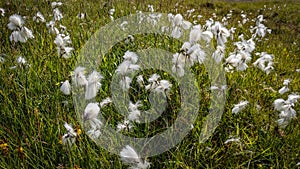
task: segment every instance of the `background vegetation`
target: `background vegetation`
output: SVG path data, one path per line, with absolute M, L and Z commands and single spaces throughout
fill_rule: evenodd
M 72 58 L 66 59 L 59 56 L 54 43 L 55 35 L 49 34 L 45 24 L 32 21 L 32 17 L 39 11 L 44 15 L 46 20 L 50 22 L 52 15 L 51 2 L 47 0 L 40 1 L 34 0 L 19 1 L 15 0 L 1 0 L 0 5 L 6 12 L 4 17 L 0 17 L 0 35 L 1 39 L 0 54 L 6 61 L 0 63 L 0 111 L 1 115 L 0 126 L 0 168 L 124 168 L 119 156 L 112 154 L 97 146 L 86 135 L 84 131 L 76 138 L 76 144 L 69 148 L 61 144 L 61 138 L 66 131 L 63 125 L 65 121 L 71 124 L 79 131 L 81 127 L 76 118 L 72 103 L 72 97 L 63 95 L 60 89 L 61 82 L 67 79 L 71 80 L 69 73 L 75 69 L 76 56 L 81 48 L 93 33 L 101 27 L 110 22 L 108 12 L 111 8 L 115 9 L 114 17 L 116 18 L 133 13 L 137 10 L 148 11 L 147 4 L 153 4 L 155 12 L 174 13 L 181 13 L 189 22 L 194 20 L 186 16 L 186 11 L 195 8 L 193 15 L 203 15 L 199 22 L 201 25 L 215 13 L 217 17 L 215 20 L 220 20 L 232 9 L 233 15 L 227 27 L 236 26 L 242 20 L 240 15 L 242 10 L 250 19 L 262 14 L 266 20 L 265 25 L 273 31 L 267 35 L 267 39 L 257 43 L 256 51 L 265 51 L 275 56 L 274 65 L 275 70 L 268 75 L 251 65 L 246 71 L 226 74 L 228 89 L 225 111 L 218 127 L 211 138 L 204 143 L 199 144 L 199 136 L 201 128 L 201 115 L 190 133 L 179 145 L 165 153 L 149 158 L 152 168 L 298 168 L 300 160 L 300 118 L 293 119 L 287 127 L 283 129 L 279 128 L 276 122 L 278 115 L 272 104 L 275 99 L 282 98 L 286 99 L 288 94 L 281 95 L 277 92 L 282 86 L 283 80 L 290 78 L 292 80 L 290 86 L 291 91 L 300 94 L 300 72 L 295 70 L 300 69 L 300 3 L 291 1 L 271 1 L 235 2 L 215 1 L 211 2 L 194 0 L 140 1 L 136 0 L 118 1 L 69 0 L 64 2 L 60 9 L 64 16 L 60 23 L 66 26 L 71 38 L 74 49 Z M 35 38 L 25 43 L 12 43 L 9 39 L 11 32 L 7 27 L 9 16 L 16 13 L 26 17 L 25 23 L 33 32 Z M 209 83 L 203 67 L 199 66 L 194 69 L 198 76 L 199 83 L 205 88 Z M 232 114 L 231 110 L 235 104 L 243 100 L 249 100 L 249 104 L 243 111 L 236 115 Z M 141 38 L 137 38 L 134 46 L 127 47 L 134 49 L 143 46 L 156 45 L 149 36 L 146 42 Z M 210 92 L 203 90 L 202 95 L 200 113 L 206 113 L 209 107 L 209 98 L 204 97 Z M 242 33 L 250 38 L 249 28 L 250 21 L 237 30 L 236 36 Z M 114 49 L 115 55 L 121 59 L 126 49 L 120 47 Z M 16 59 L 20 56 L 25 57 L 29 66 L 17 64 Z M 230 137 L 239 137 L 241 141 L 224 144 Z M 80 13 L 86 13 L 86 18 L 81 20 L 76 16 Z M 299 118 L 300 105 L 296 103 L 295 109 Z M 227 47 L 228 52 L 234 49 L 234 45 L 229 43 Z M 106 67 L 113 72 L 113 67 Z M 253 60 L 258 58 L 254 55 Z M 261 108 L 257 109 L 258 104 Z

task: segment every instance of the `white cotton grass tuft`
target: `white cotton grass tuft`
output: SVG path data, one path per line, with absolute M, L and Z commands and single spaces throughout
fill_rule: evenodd
M 52 8 L 54 8 L 58 6 L 62 6 L 63 3 L 61 2 L 52 2 L 51 5 Z
M 103 125 L 101 121 L 99 119 L 95 118 L 94 118 L 90 120 L 89 121 L 90 127 L 88 131 L 87 130 L 87 134 L 92 138 L 95 139 L 97 138 L 102 134 L 101 129 L 102 125 Z
M 97 118 L 100 111 L 100 108 L 98 103 L 89 103 L 86 107 L 84 111 L 84 120 L 96 119 Z
M 65 80 L 67 81 L 63 82 L 60 88 L 61 91 L 66 95 L 70 95 L 71 93 L 71 86 L 69 82 L 69 80 Z
M 19 28 L 19 30 L 22 26 L 23 28 L 24 21 L 23 19 L 20 15 L 14 14 L 10 16 L 9 19 L 10 23 L 8 24 L 8 28 L 11 30 L 15 30 Z
M 130 63 L 134 64 L 137 63 L 138 59 L 138 55 L 134 52 L 128 51 L 126 51 L 123 57 L 125 60 L 130 61 Z
M 21 65 L 25 65 L 27 62 L 25 58 L 21 56 L 20 55 L 17 59 L 17 63 L 21 66 Z
M 135 169 L 146 169 L 150 167 L 150 163 L 148 161 L 144 160 L 143 161 L 134 149 L 131 146 L 127 145 L 122 150 L 120 153 L 121 160 L 126 164 L 130 166 L 130 168 Z
M 230 35 L 230 33 L 227 28 L 226 28 L 219 22 L 215 22 L 213 26 L 212 24 L 212 31 L 214 34 L 217 41 L 217 44 L 220 46 L 225 46 L 225 44 L 227 41 L 227 39 Z
M 87 131 L 87 133 L 91 138 L 96 139 L 97 138 L 102 134 L 100 128 L 94 127 L 92 128 L 91 129 Z
M 290 89 L 289 90 L 288 86 L 284 86 L 280 89 L 278 90 L 280 91 L 278 91 L 281 95 L 289 91 Z
M 73 48 L 68 46 L 68 45 L 72 43 L 69 35 L 61 34 L 57 34 L 56 39 L 55 37 L 54 43 L 55 43 L 57 47 L 58 55 L 59 55 L 65 58 L 66 59 L 70 58 L 71 54 L 71 53 L 74 49 Z
M 173 56 L 172 62 L 173 62 L 172 72 L 176 74 L 176 75 L 180 77 L 184 76 L 185 71 L 184 70 L 184 61 L 183 63 L 179 56 L 181 55 L 179 53 L 175 53 Z
M 79 66 L 75 68 L 74 73 L 74 80 L 76 85 L 79 86 L 85 86 L 89 83 L 88 82 L 87 80 L 84 71 L 85 73 L 85 68 L 80 66 Z
M 230 142 L 235 142 L 239 143 L 240 141 L 240 137 L 232 137 L 228 139 L 223 143 L 225 144 L 232 143 Z
M 162 93 L 166 98 L 166 95 L 169 91 L 171 89 L 172 85 L 168 80 L 159 80 L 160 76 L 159 75 L 155 73 L 156 74 L 152 74 L 150 78 L 148 79 L 149 83 L 150 84 L 146 85 L 145 89 L 148 90 L 153 91 L 157 93 Z
M 224 57 L 225 53 L 225 47 L 223 46 L 217 46 L 215 51 L 212 55 L 212 57 L 215 61 L 216 63 L 220 63 Z
M 79 13 L 77 16 L 78 19 L 85 19 L 86 18 L 86 14 L 84 13 Z
M 124 60 L 118 67 L 115 72 L 119 75 L 121 76 L 120 82 L 119 83 L 123 90 L 126 90 L 130 88 L 130 85 L 132 81 L 131 77 L 130 77 L 127 75 L 133 72 L 133 71 L 141 69 L 140 68 L 140 66 L 136 64 L 135 64 L 138 60 L 138 55 L 134 52 L 128 51 L 123 55 Z
M 191 30 L 189 36 L 189 41 L 183 43 L 182 47 L 180 52 L 173 55 L 172 63 L 174 64 L 172 68 L 172 72 L 176 74 L 178 75 L 176 76 L 182 77 L 184 74 L 184 67 L 187 65 L 189 67 L 193 66 L 196 63 L 202 64 L 206 58 L 206 53 L 198 43 L 201 39 L 209 43 L 213 37 L 213 36 L 212 32 L 208 31 L 204 31 L 204 33 L 201 29 L 201 25 L 195 25 Z
M 168 17 L 171 22 L 172 20 L 172 25 L 173 29 L 171 33 L 171 36 L 174 38 L 180 38 L 182 35 L 182 29 L 189 29 L 192 25 L 193 24 L 188 21 L 184 20 L 181 14 L 176 14 L 175 16 L 172 14 L 168 14 Z
M 239 40 L 240 39 L 242 40 L 234 43 L 234 44 L 236 47 L 234 51 L 229 53 L 229 55 L 226 59 L 225 61 L 228 66 L 224 69 L 227 69 L 229 73 L 234 68 L 238 71 L 245 71 L 248 67 L 248 62 L 250 62 L 252 58 L 252 53 L 255 48 L 255 44 L 253 40 L 251 38 L 247 40 L 244 39 L 244 35 L 243 34 L 239 36 Z
M 77 135 L 77 133 L 70 124 L 69 124 L 65 122 L 64 127 L 66 128 L 67 132 L 67 133 L 62 136 L 62 144 L 70 147 L 75 143 Z
M 259 58 L 252 64 L 256 67 L 257 67 L 268 74 L 274 69 L 273 65 L 273 61 L 274 57 L 272 54 L 269 54 L 265 52 L 261 52 L 263 53 L 257 53 L 255 54 L 260 56 L 260 58 Z
M 129 120 L 124 120 L 122 123 L 118 123 L 117 128 L 117 132 L 119 132 L 125 130 L 125 129 L 129 131 L 133 126 L 132 125 L 130 121 Z
M 237 114 L 241 111 L 247 106 L 249 102 L 247 101 L 241 101 L 240 103 L 236 104 L 234 104 L 234 108 L 232 109 L 232 113 Z
M 143 86 L 144 84 L 144 80 L 143 75 L 138 75 L 136 79 L 136 80 L 140 86 Z
M 34 15 L 33 20 L 37 22 L 37 23 L 41 22 L 45 23 L 43 22 L 47 22 L 46 21 L 44 17 L 41 12 L 37 12 L 35 16 Z
M 285 81 L 284 79 L 283 85 L 285 85 L 281 88 L 280 88 L 278 92 L 282 95 L 283 94 L 291 90 L 289 88 L 288 86 L 291 81 L 290 79 L 286 79 Z
M 111 103 L 112 103 L 112 99 L 109 97 L 108 97 L 104 99 L 100 102 L 100 106 L 101 108 Z
M 127 27 L 128 23 L 127 21 L 123 21 L 120 25 L 120 27 L 123 31 L 127 30 L 126 25 Z
M 60 21 L 63 17 L 63 16 L 61 12 L 58 8 L 54 8 L 56 9 L 53 9 L 53 17 L 54 21 Z
M 9 17 L 9 19 L 10 23 L 7 25 L 10 30 L 13 30 L 12 34 L 10 36 L 10 41 L 19 42 L 25 43 L 29 39 L 35 38 L 34 37 L 31 30 L 24 26 L 24 21 L 22 17 L 19 15 L 15 14 Z
M 114 16 L 115 10 L 114 8 L 113 8 L 109 10 L 108 13 L 111 20 L 113 21 L 114 19 L 113 14 Z
M 159 82 L 158 79 L 161 77 L 159 75 L 155 73 L 156 74 L 152 74 L 150 78 L 148 80 L 150 84 L 146 85 L 146 90 L 152 90 L 156 88 L 158 86 Z
M 165 80 L 160 80 L 159 83 L 159 85 L 153 90 L 158 93 L 163 93 L 164 95 L 165 97 L 166 95 L 166 93 L 169 92 L 170 88 L 171 90 L 172 85 L 169 81 Z
M 52 20 L 46 23 L 46 27 L 48 28 L 49 32 L 49 33 L 57 35 L 60 33 L 58 29 L 58 28 L 55 27 L 56 22 Z
M 253 33 L 252 37 L 255 38 L 259 37 L 261 38 L 266 37 L 264 36 L 268 33 L 271 33 L 271 29 L 268 29 L 263 23 L 262 25 L 263 20 L 264 22 L 263 15 L 259 15 L 257 18 L 256 22 L 256 26 L 251 28 L 250 31 L 252 33 Z
M 5 10 L 2 8 L 0 8 L 1 16 L 4 17 L 5 15 Z
M 88 100 L 96 97 L 97 93 L 101 86 L 100 80 L 104 77 L 101 74 L 94 70 L 88 77 L 87 82 L 85 95 L 85 99 Z
M 278 125 L 282 128 L 285 128 L 292 119 L 296 117 L 296 112 L 294 109 L 295 102 L 296 104 L 299 98 L 300 100 L 300 95 L 296 94 L 290 94 L 289 96 L 288 94 L 288 98 L 289 99 L 285 100 L 281 98 L 275 100 L 273 104 L 275 110 L 280 112 L 279 114 L 279 118 L 277 121 Z
M 139 122 L 139 117 L 140 119 L 141 111 L 138 109 L 141 105 L 142 107 L 141 101 L 137 101 L 136 103 L 132 103 L 130 100 L 129 104 L 129 108 L 128 106 L 129 112 L 129 114 L 127 119 L 130 121 Z

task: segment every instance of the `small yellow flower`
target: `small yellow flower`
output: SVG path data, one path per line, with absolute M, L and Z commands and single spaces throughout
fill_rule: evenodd
M 80 129 L 79 130 L 78 128 L 77 133 L 79 136 L 82 132 L 82 130 Z
M 5 155 L 8 156 L 9 152 L 8 144 L 4 142 L 1 140 L 0 141 L 1 142 L 2 142 L 0 145 L 0 147 Z
M 74 168 L 75 169 L 81 169 L 79 166 L 75 165 Z
M 76 126 L 76 131 L 77 135 L 79 135 L 83 132 L 82 131 L 79 127 L 80 126 Z
M 59 145 L 60 144 L 64 143 L 62 141 L 62 137 L 60 137 L 59 141 Z
M 17 148 L 17 152 L 19 153 L 19 156 L 22 160 L 24 157 L 24 148 L 20 146 L 20 147 Z
M 6 143 L 2 143 L 1 145 L 0 143 L 0 148 L 3 149 L 4 149 L 9 145 Z

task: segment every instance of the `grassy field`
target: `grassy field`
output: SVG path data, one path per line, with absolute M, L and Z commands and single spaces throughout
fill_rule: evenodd
M 191 70 L 195 74 L 200 95 L 199 114 L 193 128 L 185 138 L 175 147 L 161 154 L 147 158 L 153 168 L 300 168 L 300 104 L 296 102 L 291 106 L 295 111 L 295 117 L 291 118 L 286 126 L 278 123 L 280 112 L 274 108 L 274 101 L 280 98 L 287 100 L 290 94 L 300 95 L 300 2 L 288 1 L 266 1 L 244 2 L 215 1 L 211 2 L 194 0 L 141 1 L 135 0 L 120 1 L 67 0 L 60 6 L 52 8 L 49 0 L 27 0 L 23 2 L 15 0 L 1 0 L 0 6 L 5 12 L 0 17 L 1 30 L 0 63 L 0 111 L 1 115 L 0 124 L 0 168 L 129 168 L 126 164 L 122 162 L 120 155 L 113 154 L 98 146 L 89 137 L 77 117 L 74 107 L 72 95 L 64 95 L 60 89 L 63 81 L 68 80 L 72 83 L 72 77 L 80 51 L 92 35 L 101 27 L 111 22 L 109 10 L 116 9 L 111 16 L 115 19 L 141 11 L 149 12 L 148 4 L 152 5 L 155 12 L 176 14 L 180 13 L 184 19 L 191 22 L 197 20 L 197 24 L 205 25 L 207 20 L 211 18 L 215 21 L 220 21 L 228 30 L 233 27 L 237 29 L 227 39 L 225 51 L 225 57 L 222 61 L 224 67 L 229 67 L 225 60 L 236 48 L 234 42 L 240 41 L 239 35 L 243 34 L 246 41 L 252 37 L 250 26 L 255 27 L 258 15 L 263 15 L 264 21 L 260 22 L 272 31 L 264 36 L 254 38 L 255 48 L 251 53 L 251 61 L 247 62 L 248 68 L 243 71 L 234 70 L 226 73 L 227 91 L 225 109 L 219 124 L 211 137 L 203 143 L 199 141 L 203 120 L 210 110 L 210 82 L 205 67 L 201 64 L 194 65 Z M 99 69 L 104 77 L 109 77 L 123 60 L 122 56 L 128 50 L 132 51 L 154 47 L 162 48 L 173 53 L 179 52 L 183 44 L 170 38 L 147 35 L 137 35 L 131 43 L 120 43 L 111 49 L 106 59 Z M 122 132 L 128 136 L 141 137 L 154 135 L 166 129 L 177 118 L 179 100 L 176 81 L 167 73 L 152 70 L 140 73 L 147 79 L 154 73 L 160 74 L 162 78 L 171 81 L 173 86 L 170 92 L 168 108 L 161 118 L 149 125 L 133 123 L 133 130 Z M 49 33 L 49 27 L 45 26 L 53 19 L 53 8 L 57 8 L 62 12 L 63 18 L 56 21 L 55 26 L 59 31 L 69 35 L 71 42 L 68 46 L 74 48 L 67 59 L 58 53 L 55 41 L 57 35 Z M 9 17 L 14 14 L 25 16 L 24 26 L 31 30 L 34 38 L 29 38 L 25 43 L 12 41 L 10 37 L 13 31 L 8 28 Z M 259 58 L 256 52 L 266 52 L 273 55 L 273 69 L 268 74 L 252 64 Z M 100 109 L 104 117 L 115 127 L 123 118 L 112 105 Z M 65 145 L 63 135 L 68 132 L 64 126 L 65 122 L 72 125 L 76 133 L 75 142 L 70 146 Z M 111 82 L 109 78 L 104 78 L 100 91 L 95 99 L 99 102 L 110 95 L 109 90 Z M 147 92 L 143 90 L 137 92 L 138 83 L 132 82 L 130 98 L 135 102 L 140 99 L 145 100 Z M 232 112 L 235 105 L 242 101 L 249 101 L 246 107 L 236 114 Z M 290 78 L 289 90 L 281 95 L 278 91 L 284 86 L 283 81 Z M 46 21 L 38 23 L 32 19 L 40 11 L 44 16 Z M 221 20 L 230 13 L 232 15 L 227 21 Z M 214 38 L 211 43 L 215 48 L 218 43 Z M 147 109 L 149 105 L 144 101 L 142 109 Z M 246 15 L 244 24 L 241 14 Z M 189 15 L 187 11 L 191 9 L 195 10 Z M 77 14 L 85 14 L 81 19 Z M 60 28 L 60 24 L 67 28 Z

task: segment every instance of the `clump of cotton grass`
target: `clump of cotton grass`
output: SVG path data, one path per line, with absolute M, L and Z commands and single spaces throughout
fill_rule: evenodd
M 172 13 L 168 14 L 168 18 L 171 23 L 172 21 L 172 29 L 173 27 L 171 34 L 172 37 L 175 38 L 180 38 L 182 35 L 182 29 L 186 30 L 190 28 L 192 25 L 193 24 L 188 21 L 184 20 L 182 15 L 180 14 L 176 14 L 175 17 Z
M 86 18 L 86 13 L 79 13 L 77 16 L 77 18 L 81 20 Z
M 280 91 L 278 91 L 281 95 L 291 90 L 288 88 L 288 86 L 291 81 L 290 79 L 285 79 L 283 83 L 283 87 L 278 90 Z
M 54 8 L 53 11 L 53 17 L 54 21 L 59 21 L 63 18 L 63 14 L 61 12 L 58 8 Z
M 63 82 L 60 88 L 60 90 L 64 93 L 62 94 L 69 95 L 71 94 L 71 86 L 69 82 L 69 80 L 67 80 Z
M 217 45 L 220 46 L 224 46 L 227 41 L 227 39 L 230 35 L 230 33 L 227 28 L 223 26 L 220 22 L 218 22 L 218 21 L 213 24 L 215 25 L 212 25 L 212 31 L 215 36 L 215 37 L 217 41 Z
M 144 81 L 143 75 L 138 75 L 136 79 L 136 80 L 140 87 L 144 86 L 145 82 Z
M 148 80 L 149 84 L 147 86 L 146 84 L 146 88 L 145 86 L 146 90 L 150 90 L 151 89 L 152 90 L 156 88 L 156 86 L 157 88 L 159 84 L 159 80 L 160 76 L 159 75 L 155 73 L 156 74 L 152 74 L 150 78 Z
M 185 64 L 180 57 L 180 54 L 179 53 L 175 53 L 173 56 L 173 57 L 172 61 L 174 65 L 172 67 L 172 72 L 179 76 L 180 77 L 184 76 L 185 71 L 184 70 L 184 66 Z
M 277 120 L 278 125 L 282 128 L 285 128 L 288 124 L 293 118 L 296 118 L 296 112 L 293 107 L 297 102 L 298 99 L 300 99 L 300 95 L 296 94 L 291 94 L 287 96 L 289 97 L 287 98 L 289 99 L 285 100 L 281 98 L 275 100 L 273 104 L 275 110 L 280 112 L 279 116 L 279 120 Z
M 257 53 L 255 54 L 261 57 L 257 59 L 253 64 L 256 68 L 257 67 L 268 74 L 274 69 L 273 65 L 273 61 L 274 57 L 272 54 L 269 54 L 265 52 L 261 52 L 263 53 Z
M 133 126 L 131 122 L 128 120 L 124 120 L 123 122 L 119 123 L 118 122 L 117 128 L 117 132 L 121 132 L 121 131 L 125 130 L 129 131 Z
M 42 13 L 41 12 L 37 12 L 35 16 L 34 15 L 33 20 L 37 22 L 37 23 L 41 22 L 45 23 L 43 22 L 47 22 L 46 21 Z
M 124 58 L 123 62 L 119 65 L 115 72 L 122 77 L 119 83 L 123 90 L 126 90 L 130 88 L 130 85 L 132 81 L 132 77 L 131 79 L 128 75 L 134 71 L 137 70 L 139 70 L 140 66 L 136 64 L 138 60 L 138 55 L 134 52 L 128 51 L 124 54 L 123 58 Z
M 83 114 L 84 121 L 88 122 L 87 125 L 89 125 L 87 130 L 87 134 L 92 138 L 94 139 L 98 138 L 101 134 L 101 129 L 103 125 L 103 124 L 99 118 L 99 113 L 101 112 L 101 108 L 102 108 L 112 102 L 111 98 L 108 97 L 104 99 L 99 103 L 95 102 L 93 103 L 89 103 L 86 107 L 84 111 L 84 116 Z M 100 104 L 100 108 L 99 106 Z
M 142 24 L 146 22 L 152 24 L 150 25 L 154 26 L 159 22 L 162 15 L 158 13 L 159 14 L 153 13 L 146 14 L 141 11 L 137 11 L 138 23 L 138 24 Z
M 11 35 L 10 36 L 10 41 L 19 42 L 25 43 L 29 39 L 35 38 L 34 37 L 31 30 L 24 26 L 24 20 L 20 15 L 14 14 L 9 17 L 9 21 L 10 21 L 7 26 L 8 26 L 9 29 L 13 31 Z
M 56 22 L 52 20 L 47 23 L 46 24 L 47 29 L 48 27 L 49 33 L 57 35 L 58 33 L 59 35 L 59 31 L 57 27 L 56 26 Z
M 59 23 L 62 18 L 63 18 L 63 14 L 61 12 L 57 7 L 62 6 L 62 3 L 60 2 L 52 2 L 51 5 L 53 9 L 53 19 L 46 23 L 46 27 L 48 28 L 49 32 L 56 35 L 54 42 L 55 43 L 57 47 L 57 51 L 58 55 L 63 57 L 63 58 L 67 59 L 71 57 L 71 54 L 74 49 L 71 45 L 72 44 L 71 39 L 66 27 L 60 24 Z M 41 14 L 36 18 L 41 18 L 42 15 Z
M 57 34 L 56 39 L 55 37 L 54 43 L 56 44 L 57 48 L 58 55 L 59 55 L 66 59 L 70 58 L 71 54 L 71 52 L 75 49 L 72 47 L 67 46 L 70 45 L 72 43 L 69 35 L 61 34 Z
M 20 55 L 17 59 L 17 63 L 21 66 L 21 65 L 25 65 L 27 62 L 25 58 L 21 56 Z
M 135 103 L 129 101 L 128 110 L 128 114 L 123 121 L 118 123 L 117 127 L 117 131 L 120 132 L 124 130 L 131 131 L 129 130 L 133 127 L 133 123 L 140 123 L 141 111 L 140 109 L 139 111 L 139 107 L 143 106 L 140 100 L 139 100 Z
M 227 70 L 231 70 L 234 68 L 238 71 L 243 71 L 247 69 L 248 67 L 247 63 L 251 61 L 252 57 L 252 53 L 255 48 L 255 42 L 250 38 L 249 40 L 245 40 L 242 34 L 238 37 L 242 40 L 234 43 L 234 44 L 236 47 L 234 51 L 235 52 L 230 52 L 228 57 L 226 59 L 226 64 L 228 64 Z
M 129 103 L 128 110 L 129 113 L 122 122 L 118 123 L 117 128 L 117 130 L 118 132 L 122 131 L 126 129 L 128 132 L 133 126 L 133 122 L 140 123 L 141 110 L 140 112 L 139 107 L 141 107 L 142 106 L 141 101 L 136 101 L 138 102 L 134 103 L 130 101 Z
M 233 69 L 234 68 L 236 68 L 237 71 L 243 71 L 247 69 L 248 67 L 247 63 L 251 61 L 251 55 L 248 53 L 241 51 L 234 51 L 236 52 L 231 52 L 228 57 L 227 59 L 226 57 L 226 62 L 228 65 L 228 66 L 227 70 L 229 71 Z
M 5 15 L 5 10 L 2 8 L 0 8 L 1 16 L 4 17 Z
M 90 123 L 90 128 L 87 132 L 87 133 L 91 138 L 95 139 L 97 138 L 102 134 L 101 130 L 102 124 L 100 120 L 92 120 Z
M 242 13 L 241 15 L 242 19 L 242 24 L 245 24 L 250 20 L 248 19 L 246 14 Z
M 252 34 L 253 32 L 252 38 L 254 38 L 254 39 L 258 37 L 262 38 L 266 36 L 265 35 L 268 33 L 271 33 L 271 29 L 268 29 L 262 22 L 264 21 L 263 16 L 264 15 L 259 15 L 258 17 L 257 15 L 256 26 L 252 27 L 251 27 L 250 31 L 251 31 Z
M 237 104 L 234 104 L 234 106 L 232 110 L 232 113 L 237 114 L 241 111 L 247 106 L 249 102 L 247 101 L 242 101 Z
M 94 70 L 88 77 L 86 86 L 85 99 L 88 100 L 96 97 L 97 93 L 99 90 L 101 86 L 100 80 L 104 77 L 100 74 L 100 73 Z
M 67 131 L 67 133 L 62 136 L 62 144 L 70 147 L 75 143 L 76 139 L 76 138 L 78 135 L 78 134 L 73 128 L 71 125 L 65 122 L 64 126 Z
M 131 146 L 127 145 L 122 150 L 120 153 L 120 155 L 122 162 L 130 166 L 131 169 L 146 169 L 150 167 L 150 163 L 147 161 L 142 159 L 138 154 Z
M 220 63 L 223 59 L 225 56 L 225 47 L 223 46 L 217 46 L 217 47 L 213 54 L 212 55 L 213 60 L 214 59 L 216 63 Z
M 18 56 L 16 60 L 17 64 L 17 66 L 14 66 L 9 69 L 14 69 L 18 67 L 23 68 L 25 68 L 30 67 L 30 63 L 29 65 L 25 57 L 21 56 Z
M 203 40 L 209 43 L 213 37 L 213 36 L 212 32 L 206 30 L 202 30 L 201 25 L 194 25 L 190 32 L 189 39 L 189 40 L 182 45 L 180 53 L 175 53 L 173 56 L 172 62 L 173 62 L 172 72 L 176 74 L 181 78 L 184 74 L 184 67 L 186 66 L 190 67 L 192 66 L 196 63 L 202 64 L 206 58 L 206 54 L 199 43 L 197 43 L 201 40 Z
M 138 108 L 142 106 L 141 101 L 137 101 L 136 103 L 132 103 L 130 100 L 129 104 L 129 108 L 128 106 L 129 112 L 129 114 L 127 118 L 130 121 L 137 122 L 139 123 L 140 121 L 139 120 L 141 113 L 141 112 Z
M 113 8 L 109 10 L 108 13 L 111 20 L 113 21 L 114 19 L 113 14 L 114 16 L 115 10 L 114 8 Z
M 52 2 L 51 5 L 52 8 L 59 7 L 57 6 L 62 6 L 64 4 L 61 2 Z
M 152 74 L 150 78 L 148 80 L 149 84 L 145 86 L 145 89 L 149 91 L 153 91 L 157 93 L 162 93 L 164 97 L 166 97 L 168 92 L 169 92 L 172 86 L 172 84 L 167 80 L 160 80 L 159 81 L 160 77 L 159 75 L 155 73 L 156 74 Z
M 89 103 L 86 107 L 84 111 L 84 115 L 83 117 L 85 121 L 88 120 L 95 119 L 97 118 L 100 111 L 100 108 L 98 103 Z
M 76 67 L 73 74 L 74 74 L 74 81 L 76 86 L 85 86 L 89 83 L 88 82 L 85 75 L 85 69 L 86 68 L 80 66 Z

